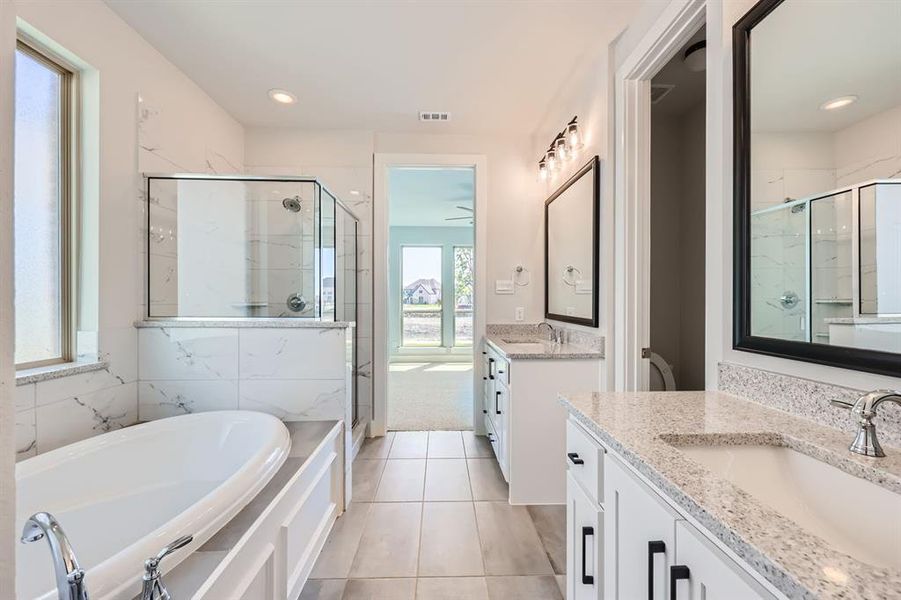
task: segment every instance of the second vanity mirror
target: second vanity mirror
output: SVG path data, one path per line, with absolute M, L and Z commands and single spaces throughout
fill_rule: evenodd
M 550 196 L 545 204 L 545 318 L 593 327 L 598 327 L 598 257 L 600 161 L 596 155 Z
M 901 375 L 901 34 L 901 2 L 878 0 L 834 0 L 826 3 L 803 0 L 761 0 L 733 28 L 734 79 L 735 302 L 734 345 L 737 349 L 890 375 Z

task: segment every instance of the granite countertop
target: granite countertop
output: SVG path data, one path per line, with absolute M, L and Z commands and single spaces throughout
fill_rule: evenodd
M 851 454 L 847 449 L 851 439 L 849 434 L 721 392 L 652 392 L 610 393 L 561 394 L 561 400 L 575 418 L 720 540 L 763 577 L 790 598 L 859 599 L 871 600 L 897 598 L 901 589 L 901 569 L 879 568 L 853 559 L 678 451 L 679 443 L 775 444 L 787 446 L 897 493 L 901 493 L 901 449 L 886 448 L 886 458 L 874 459 Z M 848 506 L 849 510 L 867 508 Z
M 354 326 L 354 322 L 340 321 L 322 321 L 310 318 L 299 318 L 293 317 L 277 318 L 263 317 L 259 318 L 251 317 L 244 318 L 239 317 L 235 318 L 180 318 L 164 319 L 166 318 L 139 320 L 134 323 L 135 328 L 345 328 Z
M 603 345 L 598 348 L 592 348 L 572 343 L 556 344 L 548 340 L 535 337 L 496 335 L 489 334 L 485 338 L 487 342 L 499 352 L 509 359 L 604 359 Z

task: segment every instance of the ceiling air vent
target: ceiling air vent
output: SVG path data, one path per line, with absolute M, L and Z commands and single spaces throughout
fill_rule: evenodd
M 446 112 L 421 111 L 419 114 L 419 120 L 423 122 L 446 122 L 450 120 L 450 113 Z
M 657 104 L 662 101 L 664 97 L 672 91 L 676 86 L 673 84 L 651 84 L 651 104 Z

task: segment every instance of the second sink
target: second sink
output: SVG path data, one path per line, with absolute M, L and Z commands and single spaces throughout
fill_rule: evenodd
M 838 550 L 873 566 L 901 570 L 901 496 L 875 484 L 850 474 L 789 447 L 774 445 L 685 445 L 677 444 L 676 448 L 720 477 L 729 481 L 758 500 L 834 546 Z

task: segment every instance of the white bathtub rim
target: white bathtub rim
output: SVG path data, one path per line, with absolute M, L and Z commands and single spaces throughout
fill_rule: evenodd
M 154 431 L 184 427 L 184 419 L 234 418 L 275 422 L 279 424 L 277 445 L 264 447 L 253 454 L 229 477 L 191 505 L 188 516 L 180 514 L 132 544 L 121 549 L 115 554 L 90 568 L 86 575 L 86 584 L 93 600 L 132 599 L 140 589 L 143 561 L 180 535 L 191 534 L 195 537 L 190 545 L 169 556 L 162 564 L 163 573 L 168 572 L 189 556 L 194 550 L 204 544 L 233 518 L 264 488 L 287 459 L 290 452 L 290 434 L 282 422 L 272 415 L 251 411 L 212 411 L 175 416 L 144 423 L 79 441 L 17 463 L 16 478 L 39 473 L 46 469 L 131 439 L 137 436 L 152 435 Z M 107 582 L 101 585 L 92 584 L 91 571 L 132 572 L 119 583 Z M 235 499 L 227 506 L 217 506 L 216 500 L 224 486 L 235 490 Z M 191 524 L 215 510 L 213 518 L 204 519 L 205 525 L 196 527 Z M 56 598 L 56 590 L 51 590 L 39 600 L 52 600 Z M 250 478 L 246 473 L 252 470 L 261 472 L 258 477 Z M 72 543 L 77 553 L 78 540 L 72 539 Z

